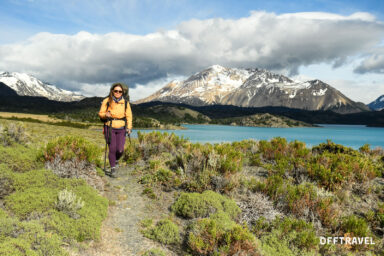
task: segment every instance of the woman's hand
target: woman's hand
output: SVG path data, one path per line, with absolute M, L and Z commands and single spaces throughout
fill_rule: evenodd
M 107 119 L 108 118 L 111 118 L 112 117 L 110 112 L 109 110 L 106 114 Z
M 132 130 L 131 129 L 127 129 L 127 134 L 131 134 Z

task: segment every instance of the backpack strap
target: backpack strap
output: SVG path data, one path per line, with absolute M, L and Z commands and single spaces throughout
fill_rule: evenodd
M 124 116 L 125 124 L 125 131 L 127 131 L 127 123 L 126 112 L 128 101 L 125 99 L 124 98 L 125 104 Z

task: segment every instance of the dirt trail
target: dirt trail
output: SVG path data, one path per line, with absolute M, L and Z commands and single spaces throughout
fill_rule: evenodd
M 142 194 L 142 187 L 137 181 L 137 177 L 132 175 L 133 167 L 121 167 L 117 173 L 117 178 L 107 178 L 110 185 L 106 187 L 105 196 L 114 203 L 109 207 L 108 217 L 104 222 L 102 228 L 100 241 L 96 242 L 92 242 L 86 250 L 82 250 L 72 255 L 101 256 L 142 255 L 145 251 L 154 248 L 160 248 L 168 255 L 175 255 L 165 248 L 151 240 L 144 237 L 140 232 L 140 220 L 147 218 L 152 218 L 157 219 L 159 214 L 159 209 L 155 210 L 157 202 L 153 201 Z

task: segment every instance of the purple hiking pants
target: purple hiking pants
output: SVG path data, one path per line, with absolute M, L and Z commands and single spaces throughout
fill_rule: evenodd
M 116 129 L 112 128 L 111 137 L 109 148 L 109 159 L 110 165 L 111 167 L 115 167 L 116 163 L 116 159 L 117 160 L 123 155 L 125 140 L 125 129 Z M 107 140 L 110 133 L 109 134 L 109 129 L 111 129 L 107 126 L 104 126 L 104 135 L 106 140 Z

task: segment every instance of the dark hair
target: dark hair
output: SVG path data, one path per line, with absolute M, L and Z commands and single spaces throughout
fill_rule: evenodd
M 113 91 L 116 87 L 120 87 L 123 91 L 122 98 L 124 94 L 124 88 L 122 84 L 120 83 L 115 83 L 111 85 L 110 91 L 108 97 L 109 104 L 111 104 L 113 100 L 112 95 L 113 97 Z

